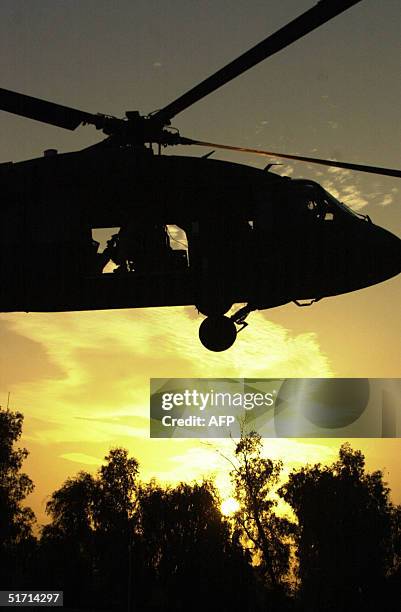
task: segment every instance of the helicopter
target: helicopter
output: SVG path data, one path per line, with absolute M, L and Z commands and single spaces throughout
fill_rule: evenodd
M 204 317 L 199 329 L 199 339 L 208 350 L 220 352 L 228 349 L 245 326 L 248 313 L 294 302 L 300 306 L 309 305 L 324 298 L 358 290 L 396 276 L 401 270 L 401 239 L 373 223 L 369 217 L 353 211 L 315 181 L 276 175 L 268 164 L 265 169 L 210 158 L 210 152 L 202 157 L 161 154 L 166 146 L 192 145 L 299 161 L 401 178 L 401 170 L 273 152 L 191 139 L 181 135 L 170 123 L 178 114 L 265 59 L 280 51 L 346 10 L 361 0 L 323 0 L 161 109 L 144 116 L 137 111 L 127 111 L 124 118 L 90 113 L 0 88 L 0 110 L 72 131 L 83 125 L 92 125 L 107 137 L 79 151 L 60 154 L 55 149 L 46 150 L 43 157 L 16 163 L 0 163 L 1 208 L 0 213 L 0 311 L 50 312 L 194 305 Z M 166 228 L 176 226 L 186 240 L 183 249 L 172 248 Z M 95 230 L 116 228 L 103 251 L 94 237 Z M 234 305 L 243 304 L 233 314 L 227 315 Z

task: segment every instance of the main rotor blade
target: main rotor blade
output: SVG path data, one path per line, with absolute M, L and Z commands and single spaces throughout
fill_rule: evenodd
M 285 154 L 262 150 L 250 148 L 239 147 L 194 140 L 185 138 L 181 138 L 181 144 L 189 144 L 216 148 L 240 152 L 257 154 L 257 155 L 273 157 L 306 162 L 328 166 L 364 172 L 401 178 L 401 170 L 372 166 L 315 158 L 303 156 Z
M 82 123 L 87 123 L 96 125 L 100 125 L 101 120 L 101 116 L 88 113 L 79 110 L 43 100 L 12 91 L 0 88 L 0 110 L 6 111 L 21 116 L 70 130 L 74 130 Z
M 270 56 L 281 50 L 360 1 L 361 0 L 322 0 L 316 5 L 252 48 L 237 58 L 153 115 L 162 119 L 167 122 L 181 112 L 193 104 Z

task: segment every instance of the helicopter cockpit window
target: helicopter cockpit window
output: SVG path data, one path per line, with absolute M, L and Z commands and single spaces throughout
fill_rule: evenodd
M 303 185 L 302 190 L 299 197 L 301 202 L 310 215 L 317 221 L 332 222 L 336 220 L 339 209 L 347 211 L 350 214 L 355 215 L 347 207 L 339 202 L 330 194 L 322 188 L 312 185 Z
M 341 202 L 335 198 L 335 197 L 325 190 L 323 190 L 324 195 L 327 199 L 327 201 L 330 207 L 339 209 L 344 212 L 352 216 L 360 218 L 358 217 L 360 216 L 342 202 Z
M 326 213 L 331 212 L 326 201 L 313 185 L 304 185 L 299 195 L 300 204 L 307 214 L 307 217 L 317 221 L 326 220 Z

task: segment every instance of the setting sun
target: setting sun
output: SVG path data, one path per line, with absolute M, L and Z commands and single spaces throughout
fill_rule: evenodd
M 239 503 L 233 498 L 231 497 L 224 500 L 221 505 L 221 510 L 224 515 L 231 515 L 235 513 L 239 508 Z

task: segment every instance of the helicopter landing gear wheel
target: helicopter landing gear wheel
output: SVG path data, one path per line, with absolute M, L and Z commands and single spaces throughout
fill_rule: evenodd
M 204 347 L 211 351 L 218 352 L 226 350 L 232 346 L 235 341 L 237 334 L 235 323 L 231 319 L 224 316 L 216 316 L 214 317 L 207 317 L 202 323 L 199 329 L 199 338 Z
M 204 302 L 200 301 L 195 305 L 199 313 L 207 317 L 211 317 L 215 318 L 223 315 L 231 309 L 232 305 L 232 301 L 228 300 L 218 300 L 214 297 L 213 301 L 208 302 Z

